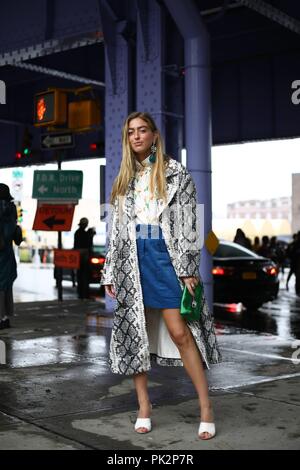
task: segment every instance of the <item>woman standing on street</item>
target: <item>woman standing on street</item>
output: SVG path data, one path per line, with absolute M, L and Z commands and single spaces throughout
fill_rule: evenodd
M 204 295 L 202 300 L 200 320 L 185 322 L 180 314 L 180 304 L 184 285 L 193 296 L 196 285 L 201 281 L 199 274 L 200 246 L 198 228 L 196 190 L 191 176 L 184 166 L 172 158 L 163 154 L 162 139 L 153 119 L 148 113 L 134 112 L 127 117 L 122 131 L 123 143 L 123 154 L 119 173 L 113 184 L 110 201 L 113 206 L 106 259 L 101 283 L 109 296 L 116 299 L 109 358 L 110 367 L 114 373 L 133 375 L 139 407 L 135 430 L 141 434 L 151 431 L 151 406 L 147 386 L 147 371 L 151 369 L 150 357 L 158 364 L 164 366 L 184 366 L 194 385 L 199 399 L 201 418 L 198 434 L 201 439 L 211 439 L 215 434 L 215 427 L 205 371 L 211 364 L 220 362 L 221 358 L 210 313 Z M 188 231 L 186 221 L 191 221 Z

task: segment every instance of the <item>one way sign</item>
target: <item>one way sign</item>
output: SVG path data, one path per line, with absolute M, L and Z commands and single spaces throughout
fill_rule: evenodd
M 45 134 L 41 136 L 41 150 L 62 149 L 70 148 L 74 147 L 74 137 L 72 133 L 62 133 L 58 134 Z
M 71 229 L 73 219 L 75 204 L 42 204 L 44 203 L 38 205 L 35 217 L 33 226 L 33 230 L 54 231 L 70 231 Z

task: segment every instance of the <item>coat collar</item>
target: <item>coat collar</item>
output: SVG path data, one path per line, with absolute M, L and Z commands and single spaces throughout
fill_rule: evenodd
M 165 172 L 167 179 L 169 176 L 173 176 L 178 173 L 179 169 L 179 163 L 174 159 L 168 156 L 165 156 L 165 159 L 168 159 L 168 164 Z M 136 162 L 136 167 L 138 171 L 148 167 L 152 165 L 152 164 L 150 160 L 151 153 L 149 156 L 140 163 L 137 159 Z M 133 177 L 129 184 L 134 180 L 134 177 Z
M 174 159 L 170 157 L 166 157 L 168 158 L 168 163 L 167 167 L 165 171 L 166 178 L 173 177 L 179 173 L 180 166 L 181 164 Z M 134 184 L 135 176 L 133 176 L 129 182 L 127 193 L 126 194 L 126 198 L 130 192 L 134 189 Z M 149 156 L 146 160 L 148 160 Z M 138 161 L 137 163 L 140 165 Z
M 136 167 L 137 171 L 140 171 L 148 167 L 151 167 L 152 163 L 151 164 L 150 158 L 151 154 L 141 162 L 138 161 L 138 159 L 136 159 Z

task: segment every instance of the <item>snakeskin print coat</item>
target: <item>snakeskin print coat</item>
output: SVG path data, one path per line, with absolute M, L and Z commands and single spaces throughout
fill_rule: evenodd
M 101 285 L 111 284 L 115 287 L 116 299 L 109 355 L 109 364 L 112 372 L 129 375 L 146 371 L 151 368 L 151 359 L 160 365 L 171 366 L 183 365 L 179 353 L 166 328 L 159 309 L 144 307 L 137 253 L 133 191 L 135 178 L 130 180 L 125 197 L 116 198 L 111 216 L 108 234 L 108 244 L 105 264 L 103 269 Z M 162 210 L 158 218 L 169 254 L 182 290 L 185 285 L 181 277 L 198 276 L 202 282 L 199 271 L 200 257 L 199 224 L 197 218 L 197 201 L 195 184 L 188 170 L 180 163 L 170 157 L 166 157 L 167 204 Z M 221 362 L 221 356 L 217 342 L 212 319 L 205 296 L 203 295 L 200 320 L 187 323 L 192 333 L 201 354 L 205 368 L 210 369 L 209 365 Z M 184 214 L 184 210 L 188 215 L 188 221 Z

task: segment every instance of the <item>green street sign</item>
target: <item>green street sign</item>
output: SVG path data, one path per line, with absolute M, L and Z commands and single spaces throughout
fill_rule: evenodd
M 82 171 L 70 170 L 56 170 L 52 171 L 44 170 L 35 170 L 34 173 L 33 189 L 32 198 L 43 200 L 74 200 L 81 199 L 82 195 L 83 173 Z

